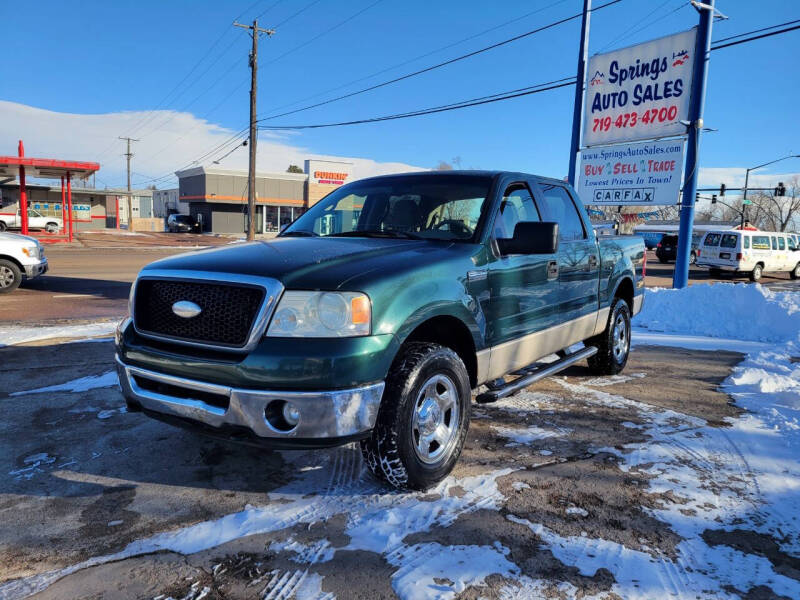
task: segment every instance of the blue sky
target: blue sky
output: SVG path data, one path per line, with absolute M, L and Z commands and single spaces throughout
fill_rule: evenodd
M 5 85 L 0 96 L 0 134 L 2 155 L 15 152 L 17 136 L 26 138 L 29 155 L 64 154 L 102 162 L 101 180 L 110 185 L 123 183 L 120 134 L 141 138 L 134 161 L 135 182 L 173 171 L 223 138 L 196 138 L 200 133 L 219 136 L 247 125 L 249 71 L 247 65 L 248 35 L 230 24 L 236 16 L 245 21 L 266 10 L 259 23 L 275 27 L 313 0 L 170 1 L 48 2 L 2 4 Z M 319 0 L 283 25 L 272 39 L 262 39 L 260 49 L 259 116 L 273 115 L 276 109 L 433 51 L 532 12 L 541 11 L 454 46 L 314 100 L 330 97 L 438 62 L 578 12 L 581 0 L 546 0 L 505 2 L 392 0 Z M 414 119 L 262 137 L 264 149 L 275 142 L 273 161 L 280 164 L 282 149 L 297 148 L 297 157 L 308 153 L 362 158 L 427 167 L 459 157 L 461 167 L 523 170 L 558 177 L 566 175 L 572 111 L 572 87 L 496 104 Z M 800 53 L 800 32 L 794 32 L 712 53 L 705 124 L 720 131 L 703 136 L 701 159 L 707 178 L 734 180 L 734 168 L 750 166 L 799 150 L 796 105 L 800 90 L 796 61 Z M 376 116 L 456 101 L 574 75 L 580 24 L 578 20 L 439 70 L 347 100 L 275 120 L 276 124 L 305 124 Z M 593 14 L 589 53 L 620 47 L 689 28 L 697 24 L 697 14 L 686 0 L 627 0 Z M 731 19 L 714 24 L 714 39 L 800 18 L 800 3 L 784 0 L 718 0 L 718 8 Z M 18 117 L 9 102 L 63 114 L 57 121 Z M 216 41 L 209 55 L 173 97 L 160 104 Z M 96 130 L 84 115 L 123 115 Z M 799 159 L 775 166 L 774 173 L 800 172 Z M 295 49 L 366 8 L 361 15 L 299 49 Z M 244 166 L 243 150 L 223 162 L 230 167 Z

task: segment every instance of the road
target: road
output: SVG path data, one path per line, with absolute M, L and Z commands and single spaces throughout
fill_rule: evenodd
M 123 317 L 126 312 L 130 285 L 141 268 L 152 261 L 186 251 L 188 248 L 165 248 L 159 245 L 154 246 L 140 245 L 129 247 L 104 247 L 70 248 L 55 246 L 46 249 L 51 271 L 47 275 L 26 284 L 11 294 L 0 297 L 0 323 L 35 323 L 58 322 L 74 319 L 86 320 Z M 671 287 L 674 264 L 660 264 L 653 253 L 649 251 L 646 285 L 650 287 Z M 764 276 L 761 284 L 776 291 L 800 291 L 800 281 L 792 281 L 787 274 L 769 274 Z M 690 284 L 718 281 L 734 281 L 747 282 L 746 278 L 730 278 L 714 279 L 709 277 L 707 270 L 693 267 L 690 271 Z M 225 243 L 217 238 L 203 238 L 202 243 Z M 164 240 L 175 243 L 173 236 Z M 193 236 L 190 242 L 195 243 L 198 238 Z M 155 238 L 160 242 L 164 238 Z
M 0 556 L 0 598 L 134 598 L 343 598 L 438 597 L 451 590 L 464 592 L 459 598 L 563 597 L 562 585 L 575 597 L 606 595 L 616 583 L 631 593 L 645 577 L 658 584 L 642 597 L 696 597 L 686 591 L 697 572 L 677 554 L 684 537 L 654 515 L 660 508 L 685 506 L 688 481 L 703 482 L 726 498 L 750 478 L 746 465 L 735 463 L 733 472 L 719 475 L 711 451 L 699 458 L 685 444 L 725 436 L 726 420 L 742 413 L 718 387 L 741 358 L 739 354 L 641 346 L 634 350 L 624 376 L 593 379 L 581 365 L 494 405 L 475 406 L 467 445 L 451 479 L 427 493 L 400 494 L 382 487 L 365 470 L 357 444 L 323 451 L 268 452 L 214 441 L 127 411 L 113 377 L 113 352 L 110 342 L 44 343 L 0 349 Z M 732 533 L 708 518 L 707 533 L 690 539 L 691 552 L 713 554 L 723 544 L 731 554 L 759 560 L 763 549 L 780 572 L 800 580 L 794 559 L 741 525 Z M 658 470 L 625 466 L 627 448 L 637 448 L 629 457 L 661 456 L 658 467 L 678 469 L 673 491 L 650 483 Z M 767 569 L 759 568 L 738 579 L 742 597 L 774 597 Z M 620 568 L 630 558 L 643 557 L 647 571 Z M 703 580 L 703 586 L 724 584 L 725 573 Z M 57 576 L 35 576 L 69 568 Z M 692 520 L 696 506 L 681 518 Z

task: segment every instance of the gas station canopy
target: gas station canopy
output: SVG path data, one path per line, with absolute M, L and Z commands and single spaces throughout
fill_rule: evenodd
M 92 162 L 80 162 L 41 158 L 30 158 L 14 156 L 0 156 L 0 178 L 11 177 L 16 178 L 20 171 L 20 167 L 24 167 L 25 173 L 28 177 L 58 179 L 69 174 L 72 178 L 83 179 L 99 170 L 100 164 Z

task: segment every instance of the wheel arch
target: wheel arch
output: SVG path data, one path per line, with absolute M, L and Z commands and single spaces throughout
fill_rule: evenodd
M 626 301 L 632 314 L 633 314 L 634 288 L 633 280 L 629 277 L 623 277 L 618 283 L 611 298 L 613 299 L 619 297 Z
M 7 260 L 15 264 L 20 270 L 24 276 L 26 271 L 24 266 L 19 260 L 12 256 L 3 254 L 0 254 L 0 260 Z

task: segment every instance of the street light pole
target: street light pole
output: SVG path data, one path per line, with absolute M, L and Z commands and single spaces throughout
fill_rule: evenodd
M 746 169 L 746 175 L 743 193 L 742 209 L 741 216 L 742 214 L 740 228 L 743 229 L 746 219 L 747 195 L 749 179 L 749 173 L 760 168 L 791 158 L 800 158 L 800 155 L 790 155 L 792 154 L 767 162 L 757 166 Z

